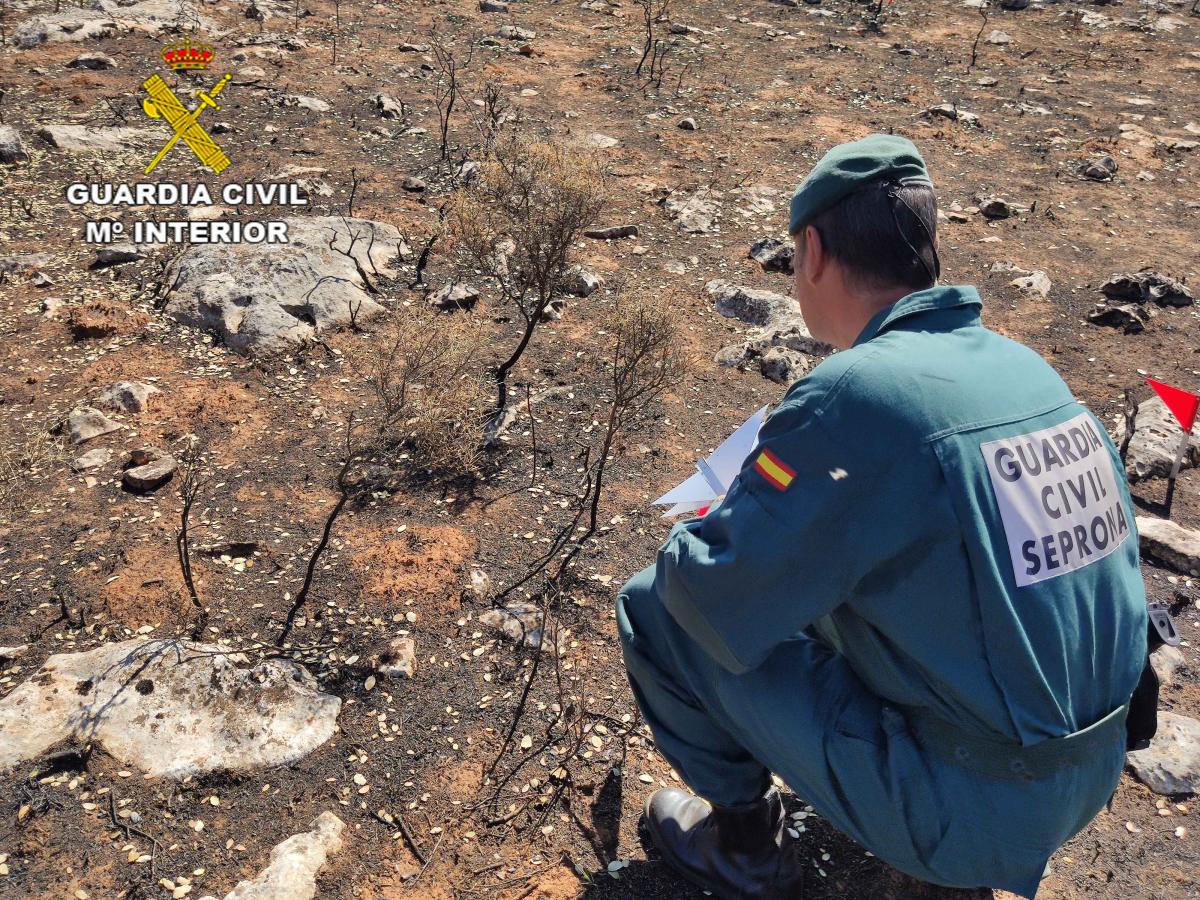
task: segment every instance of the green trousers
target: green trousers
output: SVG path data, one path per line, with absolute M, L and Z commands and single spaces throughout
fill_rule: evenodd
M 1116 746 L 1087 765 L 1069 767 L 1048 778 L 1022 782 L 985 777 L 944 762 L 922 749 L 901 713 L 865 688 L 843 657 L 818 640 L 800 635 L 781 644 L 759 668 L 737 676 L 722 668 L 681 629 L 657 597 L 652 565 L 627 582 L 617 598 L 617 620 L 630 684 L 660 752 L 695 793 L 717 804 L 739 804 L 761 796 L 773 771 L 831 824 L 892 866 L 923 881 L 963 888 L 992 886 L 1033 898 L 1049 858 L 1063 842 L 1083 828 L 1110 798 L 1124 765 L 1124 746 Z

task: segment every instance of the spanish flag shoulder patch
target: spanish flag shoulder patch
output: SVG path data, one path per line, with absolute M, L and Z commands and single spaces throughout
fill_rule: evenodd
M 778 456 L 768 449 L 763 449 L 755 460 L 755 468 L 772 486 L 781 491 L 787 490 L 795 476 L 795 471 L 781 460 Z

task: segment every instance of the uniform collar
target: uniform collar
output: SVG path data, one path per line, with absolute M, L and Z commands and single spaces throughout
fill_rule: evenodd
M 890 328 L 898 321 L 924 312 L 935 310 L 948 310 L 962 308 L 966 314 L 956 325 L 976 324 L 980 321 L 979 310 L 982 306 L 982 301 L 975 287 L 967 285 L 953 286 L 937 286 L 909 294 L 876 313 L 868 322 L 852 346 L 856 347 L 872 339 Z

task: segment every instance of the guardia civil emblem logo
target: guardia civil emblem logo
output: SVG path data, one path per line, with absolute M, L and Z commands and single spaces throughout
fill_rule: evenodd
M 203 164 L 219 174 L 230 164 L 230 159 L 198 122 L 206 108 L 221 109 L 215 100 L 231 79 L 231 74 L 224 74 L 208 92 L 202 91 L 198 94 L 200 102 L 190 111 L 157 73 L 144 81 L 143 86 L 148 95 L 142 102 L 142 107 L 147 116 L 153 119 L 163 119 L 173 130 L 174 134 L 145 169 L 145 174 L 150 174 L 175 145 L 181 140 Z M 193 45 L 189 37 L 182 42 L 163 47 L 161 53 L 164 62 L 171 70 L 206 70 L 216 54 L 212 47 L 204 44 Z

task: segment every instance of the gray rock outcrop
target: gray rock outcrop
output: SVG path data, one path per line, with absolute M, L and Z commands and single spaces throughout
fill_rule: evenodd
M 1134 422 L 1134 432 L 1127 450 L 1125 464 L 1128 478 L 1132 482 L 1155 477 L 1165 477 L 1169 475 L 1182 435 L 1180 425 L 1160 397 L 1155 396 L 1140 403 Z M 1188 468 L 1200 464 L 1200 437 L 1193 435 L 1180 468 Z M 1116 426 L 1114 438 L 1119 447 L 1125 436 L 1125 427 L 1123 419 Z
M 287 218 L 289 243 L 282 245 L 196 245 L 183 252 L 169 266 L 165 281 L 172 285 L 165 311 L 177 321 L 215 333 L 233 350 L 254 356 L 286 351 L 305 344 L 325 330 L 365 320 L 384 309 L 373 297 L 377 278 L 396 275 L 390 266 L 395 257 L 408 255 L 408 249 L 396 227 L 355 217 Z

